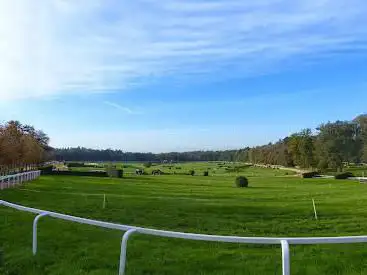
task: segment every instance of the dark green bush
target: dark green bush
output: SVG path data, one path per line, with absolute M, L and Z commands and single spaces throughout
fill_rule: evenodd
M 152 171 L 152 175 L 162 175 L 163 173 L 161 170 L 157 169 L 153 170 Z
M 203 176 L 209 176 L 209 172 L 208 171 L 204 171 Z
M 38 170 L 40 170 L 42 175 L 45 175 L 52 174 L 53 170 L 53 166 L 51 165 L 46 166 L 38 167 Z
M 189 175 L 194 176 L 195 175 L 195 171 L 194 170 L 190 170 L 189 173 Z
M 108 169 L 107 171 L 107 175 L 110 177 L 118 178 L 122 178 L 123 176 L 123 170 L 121 169 Z
M 57 171 L 55 170 L 50 173 L 47 174 L 49 175 L 53 175 L 57 176 L 58 175 L 77 176 L 81 176 L 96 177 L 108 177 L 108 176 L 107 172 L 103 171 Z
M 67 166 L 70 167 L 85 167 L 87 166 L 83 163 L 85 162 L 71 162 L 67 163 Z
M 144 167 L 149 168 L 153 165 L 152 164 L 151 162 L 146 162 L 148 163 L 144 163 Z
M 312 171 L 314 172 L 307 172 L 302 174 L 302 177 L 305 178 L 312 178 L 320 175 L 320 173 L 316 171 Z
M 237 177 L 235 181 L 236 185 L 236 186 L 241 188 L 244 187 L 248 187 L 248 180 L 247 178 L 243 176 L 238 176 L 240 177 Z
M 354 177 L 354 174 L 351 172 L 345 172 L 343 173 L 342 173 L 335 175 L 335 179 L 348 179 L 350 177 Z
M 322 171 L 326 171 L 328 167 L 328 163 L 327 160 L 320 160 L 317 166 L 318 169 Z

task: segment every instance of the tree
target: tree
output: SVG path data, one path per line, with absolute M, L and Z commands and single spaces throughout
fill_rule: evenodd
M 47 135 L 41 131 L 36 131 L 33 126 L 23 125 L 17 121 L 10 121 L 4 125 L 0 125 L 0 165 L 4 166 L 6 170 L 17 168 L 21 166 L 39 163 L 45 158 L 45 147 L 48 147 L 48 143 L 49 139 Z

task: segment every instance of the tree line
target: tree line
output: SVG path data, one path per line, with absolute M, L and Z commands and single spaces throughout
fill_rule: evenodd
M 106 150 L 91 149 L 82 147 L 77 147 L 75 148 L 63 148 L 55 149 L 54 154 L 55 160 L 62 161 L 122 161 L 127 162 L 131 161 L 138 162 L 157 162 L 170 161 L 179 162 L 202 161 L 215 161 L 219 160 L 228 161 L 234 161 L 235 150 L 229 151 L 204 151 L 182 152 L 173 152 L 156 154 L 152 153 L 124 152 L 121 150 L 104 149 Z
M 304 168 L 316 168 L 320 170 L 331 169 L 342 169 L 345 163 L 358 163 L 367 162 L 367 115 L 361 115 L 351 121 L 338 121 L 321 124 L 313 133 L 311 129 L 306 129 L 278 141 L 278 142 L 252 148 L 247 148 L 238 152 L 236 159 L 256 163 L 279 165 L 291 167 L 297 166 Z
M 367 162 L 367 115 L 362 115 L 350 121 L 340 121 L 323 123 L 316 130 L 306 129 L 281 139 L 277 142 L 251 148 L 247 147 L 239 150 L 211 151 L 175 152 L 155 154 L 151 153 L 144 153 L 124 152 L 121 150 L 113 150 L 109 149 L 103 150 L 90 149 L 81 147 L 55 149 L 53 157 L 57 160 L 90 161 L 123 161 L 152 162 L 173 161 L 177 162 L 184 161 L 235 161 L 250 162 L 256 164 L 280 165 L 290 167 L 298 166 L 303 168 L 334 169 L 342 168 L 345 162 L 350 163 L 356 163 Z
M 30 166 L 36 165 L 43 162 L 47 158 L 47 154 L 52 149 L 48 146 L 49 138 L 43 131 L 37 130 L 32 126 L 28 125 L 24 125 L 17 121 L 10 121 L 4 124 L 0 124 L 0 173 L 5 173 L 12 170 L 26 169 Z

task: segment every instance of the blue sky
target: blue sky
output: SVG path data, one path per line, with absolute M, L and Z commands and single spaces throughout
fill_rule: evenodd
M 149 151 L 153 152 L 237 148 L 267 143 L 307 127 L 314 128 L 321 122 L 350 119 L 366 111 L 367 88 L 367 3 L 363 0 L 261 0 L 257 1 L 217 0 L 206 1 L 152 0 L 117 1 L 107 0 L 56 0 L 20 1 L 5 0 L 0 2 L 0 121 L 16 119 L 42 129 L 51 136 L 51 145 L 59 147 L 80 145 L 95 148 L 117 148 L 128 151 Z

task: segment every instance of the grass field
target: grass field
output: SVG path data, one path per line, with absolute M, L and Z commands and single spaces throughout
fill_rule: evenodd
M 131 163 L 124 163 L 116 162 L 112 164 L 117 167 L 116 168 L 124 170 L 124 173 L 128 175 L 135 174 L 136 169 L 143 169 L 147 174 L 151 174 L 152 170 L 160 170 L 166 174 L 176 175 L 189 174 L 190 170 L 194 170 L 196 175 L 203 175 L 204 171 L 208 171 L 210 175 L 219 176 L 235 176 L 242 173 L 245 173 L 249 176 L 277 176 L 292 175 L 296 174 L 294 171 L 288 170 L 256 168 L 257 167 L 251 167 L 242 163 L 230 162 L 198 162 L 165 164 L 153 163 L 151 167 L 145 167 L 145 164 L 137 162 Z M 105 171 L 105 166 L 110 165 L 107 163 L 102 163 L 97 167 L 72 167 L 68 170 L 77 171 Z M 62 167 L 67 167 L 62 165 Z
M 240 189 L 233 187 L 236 172 L 228 171 L 207 177 L 178 175 L 158 176 L 133 176 L 121 179 L 54 176 L 45 176 L 22 187 L 0 191 L 0 199 L 28 206 L 100 220 L 146 227 L 188 232 L 212 234 L 247 236 L 326 236 L 367 235 L 367 186 L 354 182 L 329 179 L 302 179 L 297 177 L 285 176 L 285 171 L 255 168 L 247 168 L 238 173 L 249 176 L 250 188 Z M 44 217 L 39 224 L 39 253 L 33 258 L 31 250 L 32 236 L 31 232 L 33 215 L 0 206 L 0 270 L 0 274 L 33 274 L 117 274 L 122 232 L 97 228 Z M 127 274 L 281 274 L 281 251 L 278 245 L 255 245 L 215 243 L 181 240 L 139 235 L 133 235 L 129 240 Z M 291 246 L 291 274 L 367 274 L 367 244 Z M 319 217 L 318 221 L 314 220 L 311 198 L 316 200 Z M 103 194 L 107 194 L 107 208 L 102 210 Z M 200 164 L 182 164 L 182 170 Z M 215 164 L 210 164 L 211 170 L 225 168 Z M 202 167 L 203 171 L 209 167 Z

